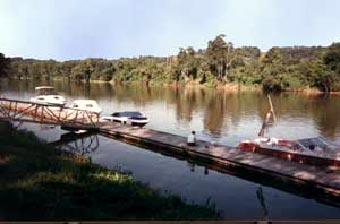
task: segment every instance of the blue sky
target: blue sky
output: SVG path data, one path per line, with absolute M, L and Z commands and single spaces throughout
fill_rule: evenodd
M 340 42 L 340 0 L 334 0 L 19 0 L 0 0 L 0 51 L 8 56 L 21 56 L 27 58 L 66 60 L 70 59 L 135 57 L 139 55 L 147 55 L 164 56 L 177 53 L 180 47 L 192 46 L 196 49 L 206 47 L 208 41 L 213 39 L 218 34 L 226 34 L 226 40 L 232 42 L 235 46 L 254 45 L 263 50 L 267 50 L 273 46 L 308 45 L 328 45 L 334 42 Z

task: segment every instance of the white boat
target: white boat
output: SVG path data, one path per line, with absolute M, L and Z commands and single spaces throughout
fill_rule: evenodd
M 117 122 L 125 124 L 130 124 L 131 126 L 135 126 L 142 127 L 146 125 L 149 121 L 149 120 L 144 113 L 136 111 L 126 111 L 124 112 L 116 112 L 111 114 L 111 116 L 107 117 L 102 117 L 102 120 L 106 121 Z
M 37 103 L 48 104 L 54 104 L 59 106 L 63 106 L 67 103 L 66 102 L 63 96 L 62 96 L 56 92 L 55 93 L 54 87 L 50 86 L 38 86 L 40 87 L 35 87 L 35 91 L 36 95 L 35 96 L 31 98 L 31 102 Z
M 102 110 L 99 106 L 96 101 L 92 100 L 75 100 L 72 105 L 67 108 L 73 109 L 84 110 L 91 112 L 97 113 L 101 113 L 102 111 Z

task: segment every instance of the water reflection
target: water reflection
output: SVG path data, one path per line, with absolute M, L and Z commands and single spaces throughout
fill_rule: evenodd
M 25 124 L 24 127 L 35 131 L 38 136 L 49 141 L 58 141 L 68 150 L 90 158 L 92 162 L 113 169 L 119 168 L 124 171 L 131 171 L 137 180 L 147 183 L 153 188 L 172 193 L 183 197 L 190 201 L 203 204 L 210 199 L 222 213 L 226 219 L 264 219 L 268 217 L 272 219 L 311 219 L 340 218 L 339 203 L 319 195 L 315 192 L 301 190 L 298 186 L 283 182 L 273 180 L 264 175 L 245 174 L 236 170 L 222 170 L 212 164 L 196 164 L 183 158 L 169 156 L 168 152 L 151 149 L 147 150 L 132 146 L 110 139 L 95 135 L 85 136 L 71 136 L 67 133 L 60 138 L 61 130 L 57 128 L 51 129 L 45 129 L 35 124 Z M 80 85 L 75 83 L 52 82 L 57 91 L 66 95 L 69 101 L 86 97 L 97 100 L 103 109 L 104 113 L 123 110 L 143 110 L 151 120 L 146 127 L 186 136 L 192 130 L 196 130 L 198 138 L 232 145 L 243 139 L 256 137 L 257 133 L 261 127 L 263 117 L 269 108 L 267 98 L 259 93 L 241 93 L 233 94 L 218 90 L 209 89 L 149 88 L 114 86 L 103 84 Z M 340 143 L 340 120 L 337 116 L 340 112 L 339 97 L 312 97 L 290 94 L 272 95 L 277 121 L 268 131 L 268 135 L 290 138 L 304 138 L 322 135 L 329 140 Z M 0 91 L 8 97 L 28 100 L 34 93 L 34 87 L 44 83 L 39 83 L 23 81 L 2 81 L 0 83 Z M 73 137 L 83 137 L 75 140 Z
M 88 133 L 77 134 L 73 132 L 68 132 L 61 135 L 59 140 L 49 143 L 55 146 L 61 146 L 61 149 L 65 150 L 73 154 L 78 155 L 85 156 L 89 156 L 97 150 L 100 145 L 98 135 L 94 134 Z
M 174 194 L 182 197 L 188 201 L 202 204 L 213 203 L 225 219 L 247 220 L 252 219 L 273 219 L 277 220 L 298 219 L 323 219 L 340 218 L 339 202 L 333 201 L 325 197 L 318 197 L 317 193 L 302 189 L 295 184 L 291 185 L 283 181 L 276 181 L 265 175 L 244 173 L 234 169 L 222 170 L 212 164 L 195 163 L 179 156 L 170 155 L 168 151 L 163 151 L 159 149 L 143 148 L 128 145 L 116 140 L 86 133 L 76 135 L 63 132 L 57 128 L 45 130 L 38 124 L 31 124 L 25 123 L 23 127 L 34 131 L 37 135 L 47 140 L 58 137 L 53 144 L 61 146 L 76 154 L 76 158 L 81 160 L 78 162 L 88 161 L 112 169 L 117 169 L 131 174 L 137 180 L 147 183 L 150 187 L 166 194 Z
M 151 120 L 147 127 L 186 136 L 192 130 L 196 130 L 198 137 L 207 140 L 215 140 L 223 144 L 236 145 L 240 140 L 254 138 L 257 134 L 261 127 L 264 114 L 269 110 L 268 98 L 260 93 L 231 93 L 221 90 L 199 88 L 179 88 L 123 86 L 106 83 L 102 84 L 81 84 L 55 81 L 51 83 L 57 90 L 65 95 L 69 102 L 82 98 L 90 98 L 98 101 L 106 115 L 115 111 L 132 110 L 143 110 Z M 267 135 L 284 138 L 306 138 L 321 135 L 335 144 L 340 144 L 340 120 L 337 116 L 340 112 L 339 96 L 322 97 L 283 93 L 279 95 L 271 96 L 277 120 L 273 127 L 267 130 Z M 1 81 L 0 90 L 6 95 L 11 98 L 29 99 L 33 92 L 35 86 L 45 84 L 40 82 L 8 80 L 10 81 Z
M 146 183 L 151 187 L 169 193 L 178 195 L 184 198 L 189 202 L 191 201 L 203 204 L 208 202 L 214 204 L 221 213 L 225 219 L 260 219 L 264 220 L 273 219 L 309 219 L 332 218 L 339 218 L 340 212 L 339 207 L 333 207 L 322 203 L 340 206 L 336 202 L 326 201 L 330 199 L 320 197 L 314 192 L 303 190 L 295 184 L 291 185 L 282 181 L 277 182 L 265 176 L 243 173 L 233 169 L 227 170 L 222 170 L 212 164 L 205 164 L 197 163 L 178 156 L 171 155 L 167 152 L 156 149 L 147 148 L 143 149 L 128 145 L 109 138 L 99 137 L 100 147 L 95 152 L 90 154 L 92 162 L 114 169 L 118 167 L 125 172 L 129 171 L 136 179 Z
M 256 191 L 257 199 L 258 199 L 261 206 L 263 210 L 263 218 L 264 220 L 268 220 L 269 215 L 268 210 L 266 206 L 265 200 L 264 197 L 263 189 L 261 185 L 259 185 Z

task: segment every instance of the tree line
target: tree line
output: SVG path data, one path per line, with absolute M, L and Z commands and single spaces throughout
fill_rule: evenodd
M 0 75 L 15 79 L 42 79 L 46 80 L 59 79 L 73 81 L 109 81 L 117 83 L 143 83 L 147 85 L 160 84 L 192 85 L 225 86 L 229 84 L 241 86 L 256 86 L 261 88 L 265 91 L 293 91 L 308 88 L 316 88 L 325 92 L 340 91 L 340 43 L 334 43 L 329 46 L 314 46 L 272 47 L 268 52 L 263 52 L 255 46 L 234 47 L 232 43 L 225 40 L 225 35 L 218 35 L 212 40 L 208 42 L 206 49 L 195 50 L 193 47 L 181 48 L 176 56 L 164 57 L 142 56 L 135 58 L 124 58 L 112 60 L 98 59 L 73 60 L 60 62 L 53 60 L 40 60 L 17 58 L 6 58 L 4 54 L 0 54 Z

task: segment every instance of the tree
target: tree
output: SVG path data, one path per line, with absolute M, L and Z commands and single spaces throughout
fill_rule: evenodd
M 340 89 L 340 43 L 333 43 L 328 49 L 328 50 L 323 59 L 324 63 L 325 64 L 328 71 L 323 77 L 322 81 L 323 85 L 327 88 L 328 91 L 339 91 Z
M 91 77 L 92 72 L 90 68 L 88 67 L 87 67 L 84 72 L 84 74 L 86 82 L 90 82 L 89 81 Z
M 336 76 L 337 75 L 340 75 L 340 43 L 333 43 L 329 48 L 327 53 L 325 54 L 324 58 L 324 62 L 328 69 L 334 72 Z
M 196 53 L 193 47 L 189 46 L 187 49 L 181 48 L 177 56 L 177 73 L 187 78 L 191 77 L 190 76 L 194 78 L 192 79 L 196 79 L 197 75 L 198 60 L 196 57 Z
M 206 49 L 195 50 L 191 47 L 181 48 L 176 56 L 165 58 L 146 55 L 135 58 L 123 58 L 114 60 L 98 59 L 91 58 L 83 60 L 74 60 L 62 62 L 50 60 L 40 60 L 16 58 L 11 58 L 9 67 L 9 60 L 1 53 L 0 58 L 0 76 L 8 75 L 12 78 L 40 79 L 64 78 L 70 80 L 101 80 L 128 83 L 145 81 L 149 83 L 171 83 L 182 79 L 191 80 L 196 83 L 214 86 L 219 82 L 229 82 L 241 85 L 251 85 L 262 86 L 264 90 L 275 91 L 298 90 L 302 87 L 316 87 L 326 92 L 340 90 L 340 43 L 334 43 L 328 47 L 312 46 L 274 47 L 264 54 L 256 46 L 247 46 L 236 48 L 229 42 L 225 40 L 225 35 L 218 35 L 212 40 L 208 42 Z
M 10 62 L 9 58 L 6 58 L 4 54 L 0 53 L 0 77 L 4 77 L 8 76 L 8 71 L 10 67 Z
M 215 76 L 216 77 L 221 80 L 225 75 L 227 79 L 228 72 L 228 68 L 229 68 L 231 63 L 234 59 L 232 54 L 233 50 L 233 47 L 231 42 L 225 42 L 224 39 L 225 35 L 221 34 L 221 35 L 216 36 L 214 40 L 213 41 L 209 41 L 208 46 L 205 52 L 205 58 L 207 61 L 209 65 L 211 71 Z

